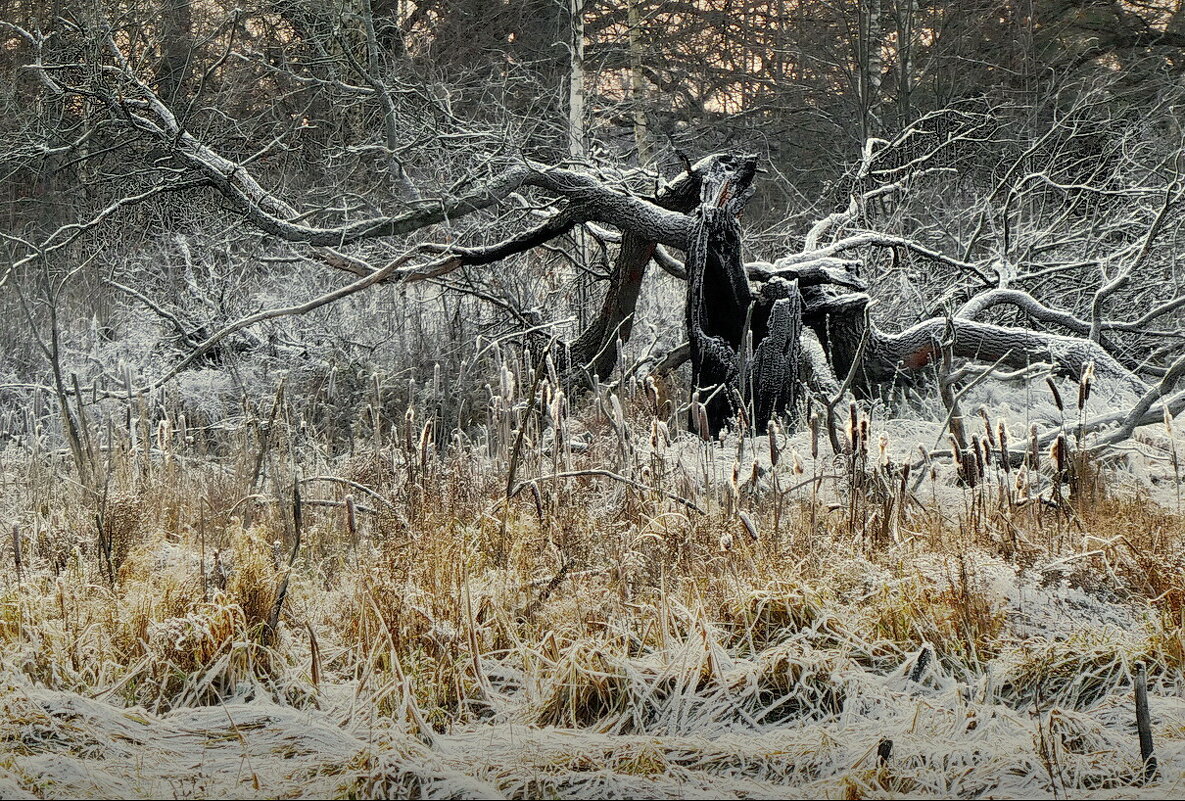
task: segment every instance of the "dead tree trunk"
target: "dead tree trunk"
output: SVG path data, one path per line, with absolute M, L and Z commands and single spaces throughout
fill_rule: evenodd
M 1124 367 L 1099 344 L 1083 338 L 1061 336 L 1024 329 L 1003 327 L 960 318 L 931 318 L 898 333 L 887 333 L 868 321 L 866 310 L 871 298 L 863 292 L 843 292 L 832 283 L 804 288 L 804 322 L 815 332 L 828 355 L 833 371 L 841 379 L 854 369 L 853 392 L 867 398 L 893 382 L 916 380 L 921 370 L 938 362 L 949 330 L 953 335 L 950 345 L 952 356 L 973 361 L 1000 364 L 1014 370 L 1040 363 L 1049 364 L 1055 373 L 1079 380 L 1088 364 L 1093 363 L 1096 375 L 1139 395 L 1148 389 L 1146 384 Z M 867 339 L 859 364 L 854 364 L 861 340 Z
M 756 171 L 756 158 L 719 157 L 704 174 L 687 260 L 688 286 L 686 312 L 692 370 L 692 385 L 706 411 L 704 435 L 714 436 L 736 416 L 763 431 L 771 417 L 783 413 L 797 401 L 802 302 L 797 282 L 778 278 L 768 281 L 760 294 L 753 294 L 742 257 L 740 227 L 736 216 L 753 192 L 751 182 Z M 700 426 L 698 407 L 691 410 L 693 426 Z
M 627 343 L 631 336 L 635 312 L 647 268 L 658 243 L 639 231 L 624 227 L 608 287 L 599 314 L 571 344 L 561 361 L 590 378 L 607 379 L 616 366 L 618 357 L 617 342 Z M 661 209 L 687 214 L 699 204 L 702 178 L 722 156 L 712 156 L 691 167 L 649 200 Z

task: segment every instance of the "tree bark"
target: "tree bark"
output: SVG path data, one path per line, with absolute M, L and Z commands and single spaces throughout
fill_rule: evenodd
M 1003 365 L 1017 370 L 1038 363 L 1048 363 L 1056 373 L 1076 380 L 1081 378 L 1088 364 L 1093 363 L 1098 377 L 1139 395 L 1147 391 L 1147 385 L 1118 362 L 1098 344 L 1082 338 L 1061 336 L 1025 329 L 1004 327 L 961 318 L 931 318 L 896 334 L 884 332 L 866 320 L 865 311 L 870 299 L 863 293 L 841 293 L 829 285 L 804 289 L 804 319 L 817 335 L 829 356 L 836 375 L 845 376 L 851 368 L 860 342 L 869 326 L 868 341 L 860 364 L 856 365 L 856 380 L 852 389 L 860 396 L 873 396 L 879 388 L 896 380 L 911 380 L 923 369 L 940 361 L 948 324 L 953 334 L 952 355 L 959 358 Z
M 687 261 L 688 285 L 686 311 L 692 369 L 692 385 L 705 409 L 708 436 L 714 436 L 738 415 L 757 431 L 763 431 L 771 418 L 793 407 L 798 398 L 802 324 L 802 298 L 797 280 L 772 277 L 756 295 L 751 288 L 741 252 L 740 226 L 736 216 L 753 192 L 751 182 L 756 170 L 756 157 L 720 157 L 704 175 Z M 700 410 L 692 406 L 692 427 L 696 426 Z
M 633 319 L 646 271 L 658 243 L 644 231 L 623 227 L 622 240 L 614 264 L 610 282 L 598 315 L 569 347 L 564 359 L 565 363 L 578 370 L 581 378 L 590 377 L 606 380 L 616 367 L 618 356 L 617 340 L 627 344 L 632 333 Z M 662 209 L 683 214 L 691 212 L 699 202 L 702 178 L 721 156 L 710 156 L 691 167 L 650 199 L 653 204 Z

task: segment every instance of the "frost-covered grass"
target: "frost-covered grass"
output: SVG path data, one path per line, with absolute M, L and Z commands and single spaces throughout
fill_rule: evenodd
M 683 432 L 662 388 L 638 384 L 570 404 L 543 379 L 538 401 L 528 401 L 534 380 L 507 368 L 491 394 L 486 427 L 477 434 L 441 436 L 419 408 L 375 431 L 365 415 L 355 427 L 352 455 L 334 456 L 277 402 L 219 430 L 216 448 L 173 412 L 142 403 L 130 426 L 93 426 L 86 487 L 67 457 L 27 443 L 2 452 L 0 507 L 15 527 L 0 564 L 0 789 L 2 797 L 1054 797 L 1177 797 L 1185 788 L 1185 530 L 1171 454 L 1184 443 L 1171 429 L 1148 427 L 1122 453 L 1069 459 L 1076 474 L 1055 476 L 1045 452 L 1038 467 L 1002 465 L 991 454 L 972 488 L 948 464 L 922 462 L 917 445 L 933 449 L 943 427 L 861 408 L 855 453 L 832 454 L 825 431 L 704 442 Z M 1143 785 L 1132 692 L 1135 663 L 1147 665 L 1159 777 Z M 1012 443 L 1024 443 L 1029 421 L 997 403 L 986 416 L 996 433 L 1001 413 Z M 288 589 L 276 629 L 267 625 L 286 577 Z M 989 437 L 978 416 L 967 427 Z

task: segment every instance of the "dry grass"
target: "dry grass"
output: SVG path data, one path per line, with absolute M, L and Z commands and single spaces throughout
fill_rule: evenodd
M 973 486 L 957 483 L 950 467 L 901 469 L 914 442 L 878 449 L 878 435 L 900 432 L 877 420 L 853 453 L 812 456 L 811 434 L 708 445 L 678 431 L 678 417 L 655 419 L 654 392 L 642 386 L 570 403 L 544 379 L 538 399 L 521 397 L 534 378 L 506 370 L 481 435 L 445 437 L 415 409 L 375 433 L 364 412 L 347 457 L 301 434 L 281 401 L 248 417 L 215 448 L 188 439 L 174 414 L 142 415 L 132 429 L 95 428 L 94 485 L 81 488 L 64 458 L 39 446 L 4 451 L 0 502 L 17 531 L 0 567 L 0 786 L 5 796 L 664 797 L 785 797 L 1175 795 L 1185 782 L 1185 632 L 1185 518 L 1120 485 L 1113 466 L 1076 455 L 1077 487 L 1045 471 L 987 466 Z M 1132 665 L 1148 664 L 1161 778 L 1142 787 L 1131 697 Z M 277 629 L 267 625 L 283 585 L 287 588 Z M 887 761 L 876 755 L 884 738 L 894 743 Z

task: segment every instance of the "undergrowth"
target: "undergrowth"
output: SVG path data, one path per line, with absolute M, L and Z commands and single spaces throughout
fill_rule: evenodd
M 1133 665 L 1145 662 L 1156 695 L 1177 695 L 1185 665 L 1185 519 L 1140 494 L 1112 488 L 1107 466 L 1081 442 L 1070 469 L 1043 453 L 1012 459 L 984 436 L 973 473 L 894 448 L 874 420 L 850 424 L 835 454 L 815 424 L 710 443 L 678 431 L 679 414 L 657 418 L 659 387 L 632 384 L 572 402 L 548 380 L 506 368 L 482 429 L 468 433 L 438 431 L 431 415 L 410 407 L 398 421 L 360 415 L 346 456 L 306 437 L 278 392 L 273 408 L 252 411 L 214 449 L 166 402 L 141 402 L 125 426 L 97 423 L 104 406 L 92 408 L 87 483 L 66 456 L 35 440 L 4 450 L 1 499 L 12 530 L 0 576 L 1 748 L 0 781 L 35 795 L 102 792 L 102 782 L 41 787 L 21 760 L 47 754 L 93 761 L 103 752 L 82 733 L 115 725 L 90 708 L 61 711 L 74 696 L 146 727 L 220 708 L 228 746 L 247 750 L 251 734 L 227 711 L 262 703 L 310 717 L 357 740 L 334 764 L 314 764 L 293 744 L 287 773 L 263 756 L 229 785 L 268 794 L 448 796 L 487 791 L 518 797 L 672 793 L 690 783 L 707 791 L 760 794 L 762 786 L 838 795 L 1028 793 L 1058 796 L 1117 786 L 1138 792 L 1138 748 L 1129 712 Z M 1185 720 L 1178 706 L 1154 709 L 1162 749 L 1185 749 Z M 173 787 L 169 765 L 139 762 L 140 787 Z M 1164 782 L 1181 782 L 1180 766 L 1161 760 Z M 886 738 L 897 744 L 886 759 L 871 753 Z M 274 711 L 258 730 L 286 726 Z

